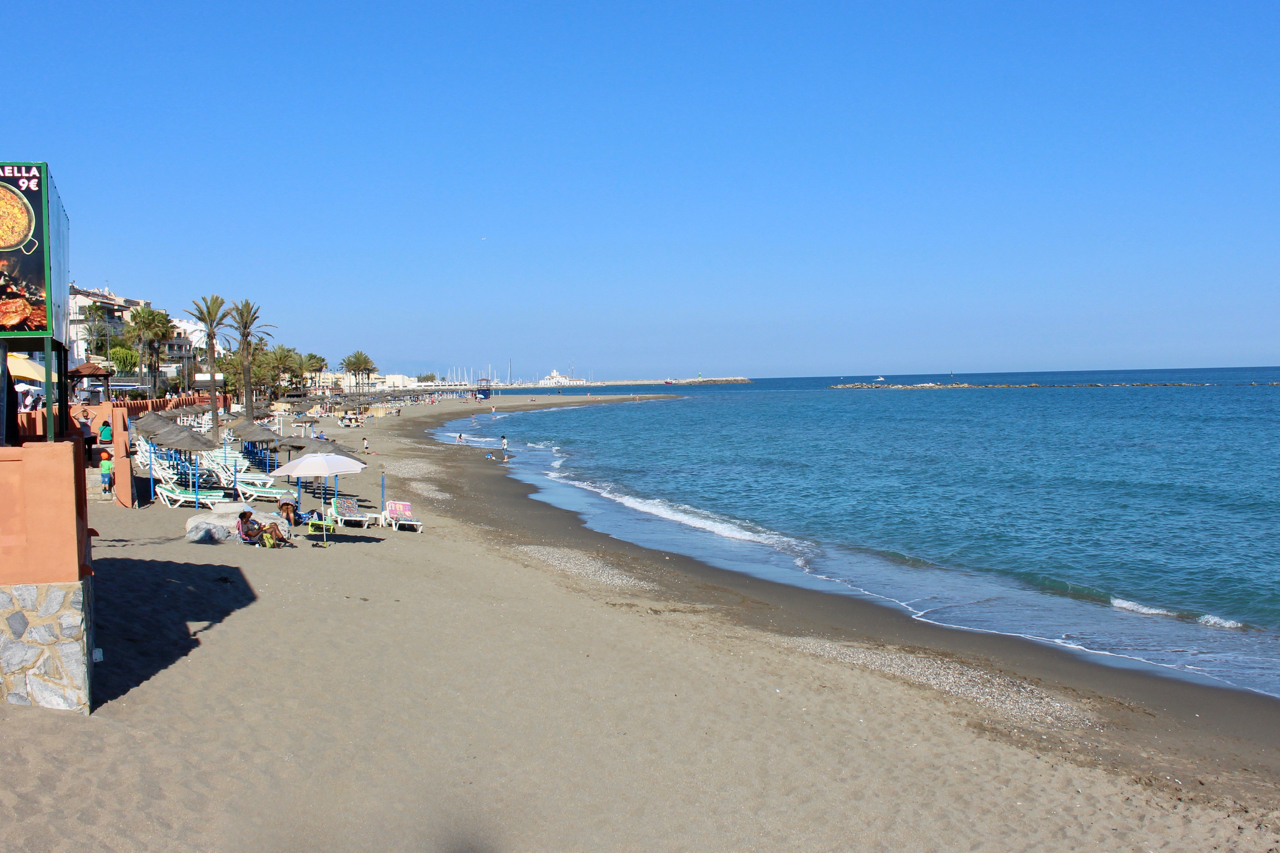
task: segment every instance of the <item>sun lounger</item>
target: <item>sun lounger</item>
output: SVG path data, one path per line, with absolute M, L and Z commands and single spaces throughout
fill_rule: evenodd
M 340 526 L 355 526 L 363 528 L 367 528 L 372 520 L 380 519 L 380 516 L 368 514 L 358 508 L 356 500 L 352 498 L 334 498 L 329 508 L 327 515 L 328 520 L 335 522 Z
M 156 486 L 156 493 L 165 505 L 172 508 L 189 504 L 197 508 L 202 504 L 212 509 L 215 503 L 223 502 L 225 498 L 220 491 L 197 491 L 184 489 L 158 482 Z
M 242 497 L 248 500 L 261 500 L 278 501 L 279 498 L 294 493 L 291 489 L 267 487 L 241 481 L 235 486 Z
M 382 514 L 382 525 L 398 530 L 402 527 L 410 527 L 421 534 L 423 527 L 421 520 L 413 516 L 411 504 L 407 502 L 393 501 L 386 502 L 386 508 Z

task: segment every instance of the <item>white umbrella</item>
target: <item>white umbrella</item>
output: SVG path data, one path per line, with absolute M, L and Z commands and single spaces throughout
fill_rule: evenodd
M 340 454 L 328 453 L 308 453 L 271 472 L 273 476 L 286 476 L 297 477 L 320 476 L 326 477 L 335 475 L 357 473 L 367 467 L 365 463 Z
M 310 453 L 300 457 L 273 471 L 272 476 L 290 476 L 298 478 L 312 476 L 325 478 L 342 474 L 357 473 L 367 467 L 365 463 L 340 454 L 326 453 Z M 322 525 L 322 534 L 327 543 L 327 529 Z

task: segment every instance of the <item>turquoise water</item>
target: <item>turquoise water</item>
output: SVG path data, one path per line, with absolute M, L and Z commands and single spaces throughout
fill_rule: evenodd
M 490 447 L 505 433 L 515 452 L 511 473 L 539 488 L 539 498 L 581 513 L 590 527 L 640 544 L 688 554 L 725 568 L 838 593 L 867 597 L 941 625 L 1019 635 L 1097 655 L 1111 664 L 1146 666 L 1280 696 L 1280 428 L 1280 387 L 1249 383 L 1280 382 L 1280 368 L 1252 369 L 975 375 L 954 377 L 973 384 L 1191 382 L 1200 386 L 940 390 L 833 390 L 826 386 L 839 381 L 871 381 L 875 376 L 758 380 L 751 385 L 680 388 L 678 400 L 539 411 L 455 422 L 440 431 Z M 950 381 L 950 377 L 885 377 L 899 384 Z

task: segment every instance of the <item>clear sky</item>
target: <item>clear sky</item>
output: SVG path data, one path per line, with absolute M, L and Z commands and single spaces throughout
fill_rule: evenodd
M 394 373 L 512 364 L 518 377 L 569 369 L 603 378 L 744 374 L 759 376 L 1280 364 L 1280 193 L 1280 3 L 464 3 L 46 3 L 7 7 L 5 160 L 48 160 L 72 221 L 72 278 L 152 302 L 174 314 L 208 292 L 260 301 L 278 341 L 337 360 L 358 347 Z

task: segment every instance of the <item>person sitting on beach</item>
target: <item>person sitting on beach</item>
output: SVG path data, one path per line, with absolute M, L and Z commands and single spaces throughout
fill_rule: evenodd
M 284 494 L 279 497 L 277 503 L 279 512 L 286 520 L 290 526 L 295 526 L 299 523 L 296 516 L 297 510 L 297 501 L 295 496 L 291 494 Z
M 239 514 L 237 525 L 237 531 L 242 541 L 248 544 L 260 545 L 270 548 L 278 548 L 286 546 L 287 538 L 274 522 L 267 525 L 263 525 L 252 518 L 253 512 L 246 509 Z

